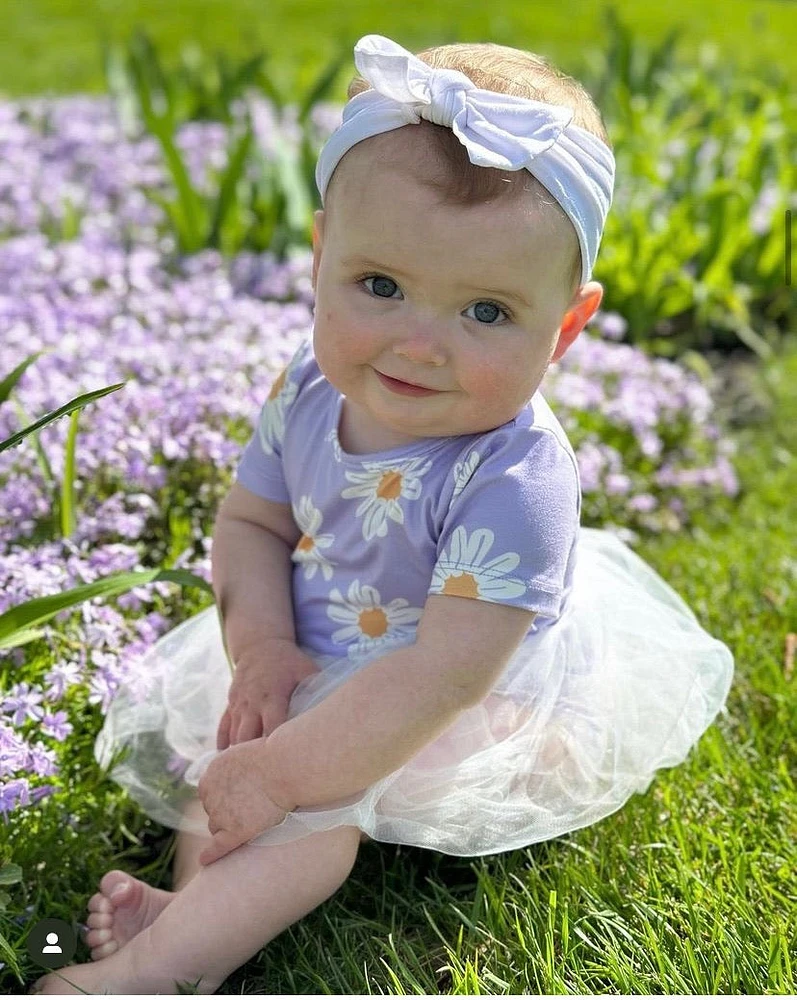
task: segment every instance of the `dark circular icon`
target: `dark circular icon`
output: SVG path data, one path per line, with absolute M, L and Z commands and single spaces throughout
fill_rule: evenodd
M 29 955 L 36 964 L 49 969 L 59 968 L 70 962 L 75 953 L 77 945 L 77 938 L 74 930 L 65 921 L 53 918 L 47 918 L 40 921 L 31 929 L 26 942 Z

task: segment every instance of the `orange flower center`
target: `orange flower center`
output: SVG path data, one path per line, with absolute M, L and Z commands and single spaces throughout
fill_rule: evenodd
M 268 398 L 269 401 L 273 400 L 280 392 L 285 382 L 286 378 L 287 366 L 280 374 L 273 384 L 269 393 Z
M 360 613 L 359 618 L 359 625 L 363 633 L 371 638 L 376 638 L 385 634 L 387 630 L 387 618 L 384 612 L 381 608 L 372 608 Z
M 479 594 L 476 580 L 472 574 L 465 572 L 455 576 L 449 576 L 446 580 L 443 587 L 443 594 L 447 595 L 464 597 L 474 599 L 478 599 Z
M 376 494 L 380 499 L 395 499 L 401 495 L 401 490 L 402 476 L 400 472 L 394 471 L 388 471 L 381 478 L 377 489 Z

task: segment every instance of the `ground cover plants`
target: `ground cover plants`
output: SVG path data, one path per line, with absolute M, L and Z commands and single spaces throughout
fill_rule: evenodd
M 653 54 L 662 77 L 620 79 L 610 103 L 619 170 L 628 174 L 595 276 L 608 288 L 604 308 L 541 387 L 577 449 L 584 493 L 584 524 L 615 529 L 680 589 L 707 628 L 732 646 L 738 675 L 729 709 L 682 768 L 658 778 L 650 794 L 594 828 L 507 856 L 470 862 L 382 844 L 365 857 L 363 877 L 229 980 L 230 992 L 603 992 L 788 992 L 793 986 L 794 837 L 793 678 L 782 641 L 795 624 L 793 528 L 795 507 L 793 299 L 783 292 L 773 233 L 793 191 L 794 157 L 794 103 L 780 86 L 737 81 L 732 123 L 719 116 L 718 85 Z M 115 690 L 140 653 L 165 632 L 209 603 L 211 523 L 255 416 L 279 371 L 312 328 L 311 256 L 308 245 L 313 149 L 335 125 L 340 106 L 325 100 L 335 71 L 325 69 L 297 112 L 229 84 L 223 101 L 189 102 L 176 85 L 160 87 L 156 56 L 141 39 L 112 75 L 112 97 L 0 101 L 0 963 L 0 988 L 12 990 L 33 973 L 23 943 L 31 925 L 46 915 L 78 922 L 92 886 L 109 866 L 128 867 L 157 883 L 169 868 L 170 833 L 145 819 L 93 762 L 93 741 Z M 732 430 L 712 362 L 732 348 L 758 360 L 752 379 L 763 400 L 756 427 Z M 116 580 L 116 591 L 42 612 L 37 600 Z M 96 396 L 3 449 L 4 443 L 48 414 L 95 391 Z M 320 936 L 340 947 L 335 961 L 321 956 Z M 731 163 L 742 180 L 733 196 L 724 178 Z M 690 115 L 694 135 L 674 146 Z M 653 152 L 633 137 L 659 135 Z M 253 63 L 241 83 L 258 79 Z

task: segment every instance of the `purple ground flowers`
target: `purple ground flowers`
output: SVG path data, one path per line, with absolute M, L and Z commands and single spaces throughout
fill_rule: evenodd
M 60 537 L 57 524 L 49 520 L 64 469 L 67 420 L 58 420 L 24 442 L 0 455 L 0 613 L 35 597 L 57 593 L 121 570 L 149 569 L 166 561 L 210 579 L 210 524 L 271 381 L 312 329 L 311 252 L 306 250 L 280 265 L 272 255 L 241 254 L 231 263 L 212 250 L 172 263 L 173 240 L 164 226 L 164 213 L 141 188 L 169 188 L 155 139 L 126 137 L 107 98 L 0 102 L 0 380 L 35 350 L 47 352 L 28 369 L 9 401 L 0 406 L 0 440 L 81 393 L 126 380 L 125 387 L 81 411 L 77 455 L 77 529 L 70 538 Z M 604 313 L 545 378 L 543 389 L 578 453 L 584 489 L 584 523 L 673 531 L 688 521 L 690 510 L 718 494 L 734 495 L 738 487 L 728 458 L 733 448 L 711 421 L 712 401 L 701 380 L 671 362 L 650 359 L 639 350 L 612 341 L 623 336 L 623 317 Z M 45 640 L 0 652 L 0 817 L 58 791 L 60 756 L 81 712 L 105 709 L 139 654 L 185 616 L 178 587 L 160 583 L 130 591 L 112 603 L 89 602 L 50 621 Z M 225 128 L 217 123 L 191 123 L 178 133 L 195 184 L 212 185 L 207 172 L 224 166 Z M 169 550 L 169 534 L 178 495 L 191 528 L 177 552 Z M 267 152 L 274 119 L 265 105 L 255 115 L 259 141 Z M 338 123 L 335 113 L 319 105 L 316 121 L 322 138 Z M 81 221 L 75 239 L 61 240 L 72 211 Z

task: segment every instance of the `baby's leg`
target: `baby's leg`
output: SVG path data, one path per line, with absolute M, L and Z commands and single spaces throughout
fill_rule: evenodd
M 63 992 L 67 985 L 58 975 L 88 992 L 140 993 L 173 992 L 177 982 L 198 983 L 199 993 L 212 993 L 226 977 L 277 935 L 330 897 L 343 883 L 352 870 L 358 851 L 361 831 L 351 825 L 309 835 L 286 844 L 267 846 L 245 845 L 199 871 L 174 897 L 153 923 L 112 956 L 86 965 L 68 967 L 40 982 L 46 992 Z
M 171 903 L 175 896 L 201 869 L 198 856 L 211 842 L 211 836 L 180 831 L 177 836 L 172 879 L 173 892 L 157 889 L 121 870 L 112 870 L 103 877 L 98 890 L 89 901 L 87 944 L 91 949 L 92 959 L 96 961 L 111 955 L 153 922 L 164 908 Z M 207 815 L 199 799 L 192 799 L 182 811 L 189 818 L 207 825 Z M 360 844 L 372 839 L 362 833 Z
M 211 844 L 212 839 L 209 833 L 203 835 L 180 831 L 177 836 L 173 869 L 172 874 L 172 885 L 175 892 L 184 887 L 201 869 L 199 861 L 199 856 L 203 849 Z M 208 816 L 200 800 L 196 798 L 188 802 L 182 813 L 188 818 L 198 820 L 206 826 L 208 821 Z
M 89 899 L 86 942 L 91 949 L 91 958 L 96 961 L 110 956 L 153 922 L 164 908 L 171 903 L 176 894 L 200 869 L 199 853 L 212 842 L 209 833 L 204 836 L 181 831 L 177 835 L 176 849 L 172 880 L 174 892 L 169 892 L 149 885 L 121 870 L 110 870 L 101 880 L 98 891 Z M 191 799 L 183 811 L 186 817 L 207 825 L 207 815 L 199 799 Z
M 206 836 L 181 831 L 177 836 L 174 865 L 172 876 L 172 883 L 174 891 L 178 891 L 186 885 L 202 867 L 199 862 L 199 855 L 205 847 L 209 846 L 212 840 L 208 832 Z M 208 817 L 199 799 L 194 799 L 189 802 L 184 810 L 184 814 L 207 825 Z M 371 842 L 372 838 L 368 837 L 365 833 L 361 833 L 360 843 Z

